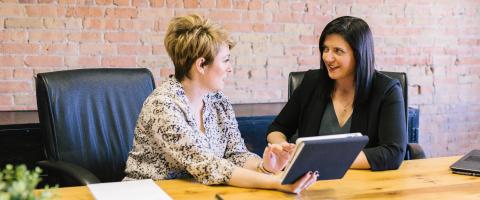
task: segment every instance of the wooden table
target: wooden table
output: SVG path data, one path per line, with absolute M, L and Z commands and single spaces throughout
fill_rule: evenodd
M 298 195 L 269 190 L 247 189 L 225 186 L 208 186 L 185 180 L 169 180 L 159 181 L 156 183 L 174 199 L 192 199 L 196 200 L 205 199 L 215 199 L 215 194 L 219 194 L 224 200 L 235 199 L 269 199 L 273 200 L 286 199 L 388 199 L 388 200 L 399 199 L 480 199 L 480 177 L 476 177 L 452 174 L 448 167 L 454 162 L 460 158 L 458 155 L 454 157 L 447 157 L 418 160 L 405 161 L 399 170 L 379 172 L 373 172 L 366 170 L 349 170 L 344 178 L 340 180 L 324 181 L 320 181 L 311 186 L 308 191 L 305 191 Z M 57 189 L 61 199 L 70 199 L 89 200 L 94 199 L 86 187 L 71 187 Z

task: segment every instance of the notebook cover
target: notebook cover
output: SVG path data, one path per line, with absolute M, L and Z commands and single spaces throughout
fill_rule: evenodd
M 368 136 L 357 136 L 353 137 L 304 141 L 304 145 L 301 151 L 295 160 L 294 160 L 292 165 L 286 173 L 285 177 L 282 181 L 282 184 L 289 184 L 293 183 L 309 171 L 318 171 L 319 173 L 317 180 L 323 180 L 338 179 L 342 178 L 360 152 L 368 141 Z

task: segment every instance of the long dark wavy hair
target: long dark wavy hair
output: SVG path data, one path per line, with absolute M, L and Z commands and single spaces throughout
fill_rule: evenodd
M 355 95 L 353 105 L 355 107 L 360 105 L 367 101 L 371 90 L 373 80 L 373 76 L 375 72 L 374 43 L 372 33 L 367 23 L 362 19 L 350 16 L 344 16 L 335 19 L 327 24 L 322 33 L 319 40 L 319 47 L 320 53 L 323 53 L 323 45 L 325 40 L 328 35 L 335 34 L 341 35 L 354 51 L 355 65 Z M 320 60 L 321 75 L 323 80 L 327 80 L 326 83 L 328 94 L 331 94 L 334 86 L 334 80 L 328 76 L 328 71 L 321 55 Z

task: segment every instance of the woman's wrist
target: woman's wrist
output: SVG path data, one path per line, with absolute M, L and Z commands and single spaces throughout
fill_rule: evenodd
M 263 159 L 262 162 L 261 160 L 257 166 L 257 171 L 258 171 L 265 174 L 270 174 L 268 175 L 274 174 L 274 173 L 266 169 L 263 164 L 264 164 Z

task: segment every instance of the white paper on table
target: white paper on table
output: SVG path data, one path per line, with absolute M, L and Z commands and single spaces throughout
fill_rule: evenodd
M 100 200 L 133 200 L 131 199 L 140 200 L 172 200 L 172 198 L 166 193 L 157 185 L 156 185 L 152 179 L 148 179 L 144 180 L 126 181 L 121 182 L 101 183 L 95 184 L 91 184 L 87 185 L 87 186 L 93 195 L 95 199 Z

